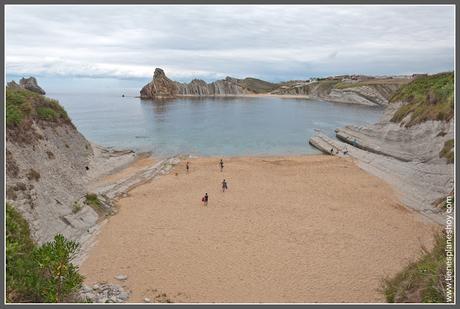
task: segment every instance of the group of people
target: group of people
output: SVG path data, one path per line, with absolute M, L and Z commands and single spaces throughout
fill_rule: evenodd
M 348 154 L 348 150 L 346 146 L 345 147 L 344 151 L 343 149 L 342 151 L 343 155 L 347 155 Z M 334 155 L 334 150 L 335 149 L 331 148 L 330 153 L 332 155 Z M 335 154 L 338 155 L 340 151 L 341 150 L 337 149 L 336 150 Z
M 209 197 L 208 193 L 205 193 L 205 194 L 202 198 L 203 205 L 206 206 L 208 205 Z M 223 178 L 222 185 L 222 192 L 224 192 L 228 189 L 228 185 L 226 180 L 224 179 Z M 223 172 L 224 166 L 224 164 L 223 159 L 220 159 L 219 163 L 220 171 Z M 190 163 L 188 160 L 186 163 L 186 169 L 187 175 L 190 171 Z

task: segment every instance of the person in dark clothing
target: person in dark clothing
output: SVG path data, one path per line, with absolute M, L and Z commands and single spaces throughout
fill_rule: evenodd
M 205 193 L 205 195 L 202 199 L 202 201 L 205 207 L 206 206 L 208 205 L 208 198 L 209 198 L 207 193 Z
M 189 172 L 189 163 L 187 160 L 186 165 L 186 170 L 188 174 Z
M 228 188 L 226 180 L 224 179 L 222 183 L 222 192 L 226 192 L 224 191 L 228 189 Z
M 223 172 L 224 164 L 222 159 L 221 158 L 219 163 L 220 167 L 220 171 Z
M 330 153 L 332 156 L 334 153 L 334 152 L 333 148 L 331 148 Z

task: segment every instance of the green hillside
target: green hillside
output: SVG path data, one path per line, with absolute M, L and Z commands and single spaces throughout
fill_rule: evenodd
M 405 125 L 409 127 L 428 120 L 443 120 L 447 121 L 453 118 L 454 114 L 454 76 L 453 72 L 447 72 L 418 78 L 406 85 L 400 88 L 390 100 L 390 102 L 394 102 L 401 101 L 406 102 L 394 114 L 391 121 L 396 122 L 401 122 L 406 116 L 410 115 L 409 121 Z

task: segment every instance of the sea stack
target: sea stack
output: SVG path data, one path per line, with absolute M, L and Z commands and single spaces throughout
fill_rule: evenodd
M 143 99 L 168 98 L 172 98 L 176 97 L 177 93 L 177 86 L 175 82 L 171 80 L 167 77 L 162 69 L 156 68 L 154 73 L 153 80 L 142 88 L 140 92 L 140 97 Z

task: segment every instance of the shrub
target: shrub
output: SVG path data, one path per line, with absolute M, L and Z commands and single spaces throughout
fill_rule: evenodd
M 32 288 L 36 294 L 45 302 L 61 302 L 65 301 L 67 297 L 78 291 L 83 281 L 83 276 L 78 273 L 78 267 L 71 263 L 72 259 L 75 258 L 79 248 L 79 243 L 65 239 L 63 235 L 58 234 L 54 238 L 54 242 L 49 242 L 36 249 L 32 253 L 32 258 L 36 264 L 36 268 L 30 277 Z
M 89 193 L 85 195 L 86 203 L 94 208 L 100 208 L 102 207 L 102 203 L 101 202 L 97 196 L 96 194 Z
M 8 302 L 55 302 L 70 301 L 69 297 L 71 297 L 81 286 L 83 278 L 78 272 L 78 267 L 70 262 L 77 252 L 79 245 L 72 241 L 67 240 L 61 235 L 56 235 L 53 241 L 45 244 L 39 247 L 35 245 L 30 236 L 29 226 L 22 216 L 10 205 L 6 203 L 6 294 Z

